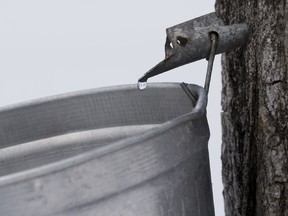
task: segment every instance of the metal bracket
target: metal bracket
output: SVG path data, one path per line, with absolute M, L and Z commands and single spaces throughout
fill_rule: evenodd
M 217 48 L 218 36 L 216 33 L 211 33 L 210 37 L 211 41 L 211 45 L 208 61 L 207 69 L 206 73 L 206 77 L 204 87 L 207 97 L 208 98 L 209 89 L 210 85 L 211 78 L 214 60 L 215 58 L 215 53 Z M 188 84 L 183 82 L 183 83 L 180 84 L 181 88 L 183 89 L 186 94 L 190 99 L 194 107 L 196 106 L 197 100 L 198 99 L 196 95 L 192 93 L 190 89 L 188 88 Z
M 214 54 L 217 54 L 233 50 L 245 44 L 248 33 L 248 28 L 246 24 L 240 24 L 226 25 L 217 17 L 215 13 L 211 13 L 166 29 L 167 36 L 165 46 L 165 59 L 147 72 L 138 81 L 138 88 L 141 90 L 145 89 L 148 78 L 152 77 L 172 69 L 204 58 L 208 58 L 211 50 L 211 34 L 217 34 L 217 47 Z

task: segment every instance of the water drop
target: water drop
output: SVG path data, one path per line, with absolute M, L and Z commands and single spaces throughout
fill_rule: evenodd
M 138 89 L 142 91 L 143 89 L 144 91 L 147 86 L 147 82 L 138 82 L 137 85 Z

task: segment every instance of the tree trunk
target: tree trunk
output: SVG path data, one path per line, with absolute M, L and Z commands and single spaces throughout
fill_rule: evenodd
M 237 216 L 288 216 L 288 143 L 287 139 L 288 133 L 288 33 L 288 1 L 282 0 L 216 0 L 216 11 L 226 24 L 246 22 L 249 27 L 249 36 L 246 46 L 229 53 L 224 54 L 222 58 L 222 80 L 223 84 L 222 99 L 223 112 L 222 117 L 223 138 L 222 149 L 223 176 L 225 209 L 226 215 Z

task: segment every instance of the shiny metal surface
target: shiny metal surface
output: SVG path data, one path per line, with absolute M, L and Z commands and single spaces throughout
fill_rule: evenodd
M 56 215 L 103 216 L 137 216 L 179 216 L 193 215 L 210 216 L 214 215 L 208 152 L 207 147 L 209 136 L 209 130 L 206 118 L 206 97 L 203 88 L 189 84 L 191 91 L 198 95 L 198 100 L 195 108 L 179 84 L 150 84 L 145 91 L 139 91 L 135 85 L 121 86 L 85 91 L 42 99 L 14 106 L 0 109 L 0 209 L 1 215 L 10 216 Z

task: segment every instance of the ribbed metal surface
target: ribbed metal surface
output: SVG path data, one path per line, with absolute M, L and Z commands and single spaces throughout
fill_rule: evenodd
M 150 84 L 145 91 L 139 91 L 135 85 L 122 86 L 85 91 L 48 98 L 0 109 L 0 209 L 1 215 L 10 216 L 53 215 L 106 216 L 147 216 L 192 215 L 210 216 L 214 214 L 208 152 L 207 147 L 209 136 L 209 131 L 206 116 L 206 97 L 203 89 L 194 85 L 189 88 L 199 96 L 196 107 L 192 108 L 192 103 L 178 84 Z

